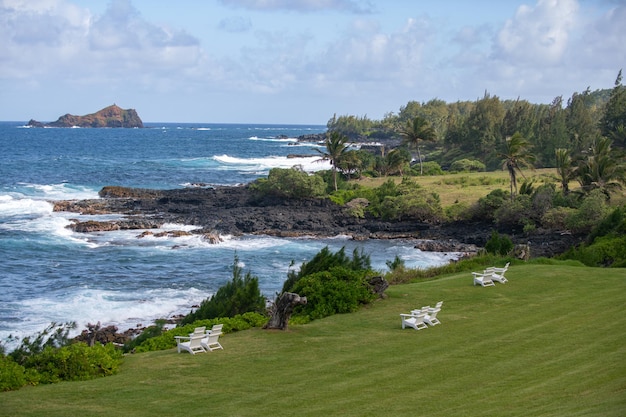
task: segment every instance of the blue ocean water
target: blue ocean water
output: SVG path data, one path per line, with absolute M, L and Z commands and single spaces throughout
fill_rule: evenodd
M 114 324 L 122 329 L 149 324 L 155 319 L 187 312 L 230 279 L 235 255 L 243 267 L 259 278 L 261 289 L 270 298 L 281 289 L 290 267 L 297 268 L 326 245 L 335 251 L 345 246 L 349 254 L 357 247 L 370 255 L 375 269 L 386 271 L 386 262 L 399 255 L 409 267 L 425 267 L 446 263 L 457 255 L 422 252 L 413 248 L 414 242 L 406 240 L 356 242 L 340 236 L 330 239 L 301 238 L 290 239 L 265 236 L 223 237 L 225 241 L 214 246 L 197 237 L 157 238 L 137 238 L 141 231 L 121 231 L 98 233 L 75 233 L 65 228 L 77 214 L 52 212 L 52 202 L 56 200 L 94 198 L 102 187 L 108 185 L 163 189 L 187 187 L 193 184 L 234 185 L 247 183 L 267 174 L 271 168 L 298 165 L 309 171 L 328 169 L 327 162 L 321 162 L 314 143 L 298 143 L 295 138 L 304 134 L 324 132 L 325 126 L 285 125 L 185 124 L 147 124 L 145 129 L 81 129 L 25 128 L 21 122 L 0 122 L 0 340 L 36 334 L 53 322 L 77 321 L 80 331 L 88 323 Z M 190 225 L 164 225 L 171 230 L 189 229 Z M 302 156 L 297 158 L 286 157 L 295 154 Z

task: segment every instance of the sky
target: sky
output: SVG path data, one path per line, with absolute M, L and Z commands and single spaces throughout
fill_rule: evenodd
M 144 122 L 325 124 L 334 114 L 364 116 L 378 121 L 411 101 L 426 102 L 435 98 L 451 102 L 480 99 L 487 93 L 503 100 L 520 98 L 535 103 L 549 103 L 558 95 L 567 100 L 574 92 L 612 88 L 619 70 L 626 67 L 626 0 L 176 0 L 0 0 L 0 121 L 52 121 L 66 113 L 85 115 L 112 104 L 136 110 Z

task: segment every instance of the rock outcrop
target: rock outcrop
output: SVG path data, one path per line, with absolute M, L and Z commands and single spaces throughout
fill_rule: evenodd
M 47 123 L 42 123 L 32 119 L 28 122 L 28 126 L 35 127 L 73 127 L 96 128 L 143 128 L 143 123 L 135 109 L 123 109 L 114 104 L 94 113 L 82 116 L 66 114 L 58 118 L 55 122 Z
M 415 247 L 428 251 L 461 252 L 473 253 L 485 246 L 494 228 L 494 224 L 461 222 L 455 223 L 429 224 L 412 221 L 386 221 L 368 216 L 354 216 L 349 207 L 340 206 L 327 199 L 304 199 L 294 200 L 266 197 L 261 199 L 248 187 L 193 188 L 169 190 L 154 190 L 119 187 L 104 187 L 99 194 L 101 199 L 56 202 L 54 210 L 91 214 L 114 213 L 122 215 L 122 219 L 107 221 L 74 221 L 69 227 L 78 232 L 88 232 L 137 229 L 157 229 L 166 222 L 199 226 L 191 234 L 201 234 L 209 243 L 220 243 L 220 235 L 264 234 L 284 237 L 349 235 L 355 240 L 407 238 L 422 239 Z M 500 230 L 498 232 L 510 235 L 515 244 L 524 244 L 527 248 L 525 256 L 554 256 L 581 242 L 585 236 L 565 235 L 548 231 L 538 230 L 531 234 Z

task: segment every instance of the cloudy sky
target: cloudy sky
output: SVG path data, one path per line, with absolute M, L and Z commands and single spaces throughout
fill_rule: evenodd
M 535 103 L 550 103 L 555 96 L 571 97 L 571 93 L 612 87 L 619 70 L 626 67 L 626 0 L 177 0 L 0 0 L 0 120 L 54 120 L 64 113 L 87 114 L 114 103 L 124 108 L 135 108 L 145 122 L 286 123 L 325 124 L 334 113 L 381 118 L 412 100 L 424 102 L 436 97 L 445 101 L 476 100 L 488 92 L 505 100 L 520 97 Z

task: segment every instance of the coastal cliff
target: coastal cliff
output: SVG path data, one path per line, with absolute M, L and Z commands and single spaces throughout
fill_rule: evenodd
M 73 127 L 106 128 L 143 128 L 143 123 L 135 109 L 123 109 L 114 104 L 94 113 L 82 116 L 67 114 L 60 117 L 55 121 L 50 123 L 43 123 L 32 119 L 28 122 L 28 126 L 35 127 Z

